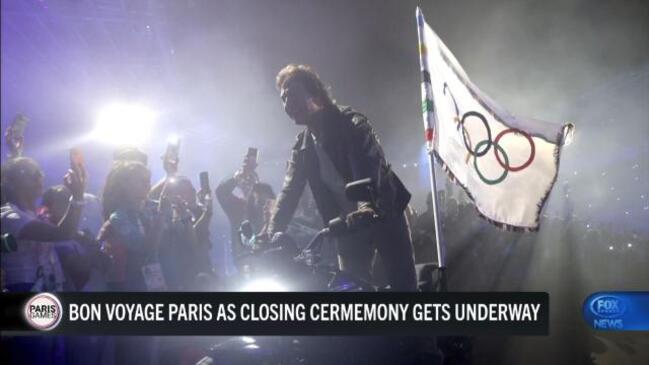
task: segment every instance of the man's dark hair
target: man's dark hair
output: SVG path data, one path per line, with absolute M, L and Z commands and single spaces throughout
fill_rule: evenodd
M 63 203 L 63 202 L 67 203 L 71 196 L 70 190 L 64 185 L 56 185 L 47 189 L 44 193 L 42 197 L 42 205 L 51 208 L 58 203 Z
M 273 199 L 277 198 L 276 197 L 276 196 L 273 189 L 271 185 L 266 183 L 257 183 L 252 187 L 252 192 L 256 192 L 260 194 L 264 194 L 269 196 Z
M 139 162 L 146 166 L 148 162 L 148 158 L 147 154 L 134 147 L 123 147 L 114 151 L 113 158 L 114 161 L 134 161 Z
M 287 84 L 295 82 L 302 83 L 306 91 L 307 91 L 314 96 L 319 98 L 326 103 L 334 103 L 328 89 L 321 80 L 318 74 L 308 65 L 296 64 L 289 64 L 280 70 L 276 77 L 276 86 L 279 91 Z
M 17 193 L 20 187 L 27 181 L 38 177 L 38 175 L 43 175 L 42 171 L 38 163 L 33 159 L 26 157 L 15 157 L 4 162 L 1 167 L 0 179 L 0 183 L 2 195 L 2 203 L 11 202 L 15 202 L 17 198 Z
M 115 161 L 106 179 L 102 196 L 103 206 L 103 213 L 104 219 L 108 219 L 113 212 L 129 205 L 128 197 L 125 191 L 130 188 L 129 181 L 133 176 L 142 176 L 150 180 L 150 172 L 146 166 L 138 161 L 127 160 L 123 161 Z

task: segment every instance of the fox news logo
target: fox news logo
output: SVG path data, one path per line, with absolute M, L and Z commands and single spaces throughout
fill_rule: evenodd
M 596 329 L 623 329 L 624 325 L 623 320 L 618 317 L 623 316 L 626 311 L 626 307 L 625 303 L 621 298 L 613 296 L 600 296 L 591 301 L 590 307 L 591 311 L 596 317 L 593 321 L 593 327 Z
M 33 328 L 44 331 L 54 329 L 59 323 L 62 317 L 62 306 L 57 297 L 49 293 L 39 293 L 30 298 L 26 304 L 24 310 L 24 314 L 27 321 Z

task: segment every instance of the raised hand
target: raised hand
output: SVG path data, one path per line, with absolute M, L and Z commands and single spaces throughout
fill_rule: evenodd
M 208 214 L 210 217 L 213 213 L 213 205 L 212 201 L 213 201 L 211 193 L 208 189 L 207 191 L 201 189 L 197 193 L 197 199 L 204 212 L 204 214 Z
M 84 166 L 79 166 L 74 169 L 69 169 L 63 178 L 64 184 L 70 191 L 75 201 L 83 201 L 84 199 L 85 188 L 86 180 L 86 172 Z

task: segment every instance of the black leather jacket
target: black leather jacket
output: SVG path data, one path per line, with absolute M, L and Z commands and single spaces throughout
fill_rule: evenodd
M 323 122 L 322 145 L 339 173 L 346 183 L 369 177 L 377 184 L 379 193 L 377 208 L 386 215 L 397 215 L 402 214 L 410 199 L 410 194 L 386 161 L 383 150 L 373 129 L 365 116 L 347 107 L 332 106 L 325 111 Z M 307 182 L 310 186 L 318 209 L 325 223 L 342 213 L 329 189 L 322 180 L 319 167 L 319 161 L 315 150 L 313 136 L 308 129 L 298 134 L 296 143 L 292 149 L 282 190 L 278 197 L 277 203 L 270 223 L 269 232 L 274 233 L 284 231 L 291 219 Z

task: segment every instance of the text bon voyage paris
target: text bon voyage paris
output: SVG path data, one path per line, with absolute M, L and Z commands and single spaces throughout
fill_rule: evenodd
M 453 305 L 446 303 L 417 303 L 412 305 L 404 303 L 321 303 L 307 305 L 300 303 L 243 304 L 239 306 L 232 303 L 222 303 L 214 306 L 210 303 L 169 304 L 159 303 L 80 304 L 71 303 L 68 307 L 69 321 L 76 321 L 227 321 L 339 321 L 343 322 L 382 321 L 402 321 L 406 320 L 425 321 L 537 321 L 540 304 L 528 303 L 492 303 L 488 304 L 478 303 L 464 303 Z

